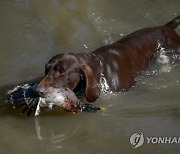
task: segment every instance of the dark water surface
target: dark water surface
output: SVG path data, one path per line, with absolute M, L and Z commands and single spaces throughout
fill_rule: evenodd
M 166 73 L 153 73 L 161 67 L 154 62 L 150 65 L 149 72 L 137 78 L 137 88 L 132 88 L 129 92 L 113 95 L 102 95 L 96 104 L 103 107 L 106 107 L 106 111 L 94 113 L 83 113 L 75 115 L 61 111 L 43 111 L 39 117 L 32 117 L 28 118 L 20 115 L 20 111 L 13 109 L 12 106 L 4 102 L 5 91 L 13 85 L 30 81 L 42 76 L 44 72 L 44 65 L 54 54 L 65 52 L 71 52 L 90 51 L 103 45 L 108 44 L 134 31 L 144 27 L 161 25 L 164 24 L 180 13 L 180 0 L 157 0 L 155 1 L 143 0 L 59 0 L 1 0 L 0 5 L 0 108 L 0 154 L 29 154 L 36 153 L 40 154 L 61 153 L 90 154 L 94 153 L 99 154 L 138 153 L 158 153 L 169 154 L 180 153 L 180 144 L 145 144 L 141 147 L 137 149 L 133 149 L 129 142 L 130 135 L 136 132 L 143 132 L 145 136 L 175 136 L 180 137 L 180 71 L 179 60 L 175 61 L 171 66 L 170 72 Z M 176 30 L 180 33 L 180 27 Z

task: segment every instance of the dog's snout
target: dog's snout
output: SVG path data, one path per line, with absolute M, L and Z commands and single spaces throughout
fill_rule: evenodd
M 35 90 L 35 91 L 39 96 L 43 97 L 45 93 L 45 88 L 41 87 L 38 85 Z

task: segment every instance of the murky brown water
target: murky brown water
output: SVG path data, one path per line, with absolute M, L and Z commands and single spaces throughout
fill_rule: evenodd
M 102 95 L 96 104 L 107 108 L 105 112 L 89 113 L 83 113 L 76 115 L 69 114 L 62 111 L 43 111 L 40 116 L 36 118 L 32 117 L 28 118 L 21 116 L 19 111 L 12 108 L 12 106 L 4 102 L 5 91 L 13 85 L 24 82 L 27 82 L 42 76 L 44 72 L 44 66 L 48 59 L 57 53 L 68 52 L 90 51 L 105 44 L 110 43 L 138 29 L 149 26 L 162 25 L 180 13 L 180 0 L 159 0 L 155 1 L 143 0 L 132 1 L 128 0 L 63 0 L 1 0 L 0 3 L 0 87 L 0 154 L 6 154 L 15 153 L 19 154 L 46 153 L 75 153 L 90 154 L 94 153 L 101 154 L 132 153 L 167 153 L 172 154 L 180 152 L 180 144 L 145 144 L 141 147 L 137 149 L 133 149 L 129 142 L 129 136 L 135 132 L 143 132 L 145 136 L 180 136 L 180 71 L 179 60 L 173 64 L 170 72 L 157 75 L 143 75 L 138 78 L 138 86 L 125 93 L 116 95 Z M 159 68 L 154 62 L 149 69 L 150 73 Z M 180 28 L 176 30 L 180 32 Z

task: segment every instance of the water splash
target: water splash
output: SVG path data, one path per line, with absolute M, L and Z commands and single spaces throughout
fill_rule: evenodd
M 100 86 L 103 93 L 111 93 L 109 94 L 113 93 L 110 89 L 110 88 L 108 84 L 104 74 L 102 73 L 101 72 L 100 82 Z
M 90 16 L 91 20 L 92 18 L 92 23 L 96 30 L 102 35 L 103 39 L 103 43 L 106 45 L 110 44 L 114 42 L 114 38 L 113 40 L 112 35 L 113 28 L 110 26 L 108 25 L 112 25 L 110 24 L 116 20 L 113 20 L 103 19 L 103 17 L 99 16 L 97 13 L 93 12 Z

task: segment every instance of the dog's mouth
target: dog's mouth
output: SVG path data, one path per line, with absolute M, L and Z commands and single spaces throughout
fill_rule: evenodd
M 35 112 L 35 116 L 39 115 L 41 107 L 42 108 L 47 108 L 51 109 L 57 107 L 69 112 L 76 113 L 81 111 L 96 112 L 97 110 L 101 110 L 102 109 L 91 104 L 87 104 L 81 103 L 73 91 L 69 89 L 55 88 L 49 87 L 44 97 L 41 97 L 35 93 L 34 89 L 37 87 L 38 83 L 33 83 L 31 84 L 26 84 L 17 86 L 7 91 L 8 99 L 13 105 L 16 108 L 22 108 L 22 112 L 20 113 L 24 114 L 26 113 L 28 117 L 32 112 L 36 111 Z
M 40 103 L 40 107 L 47 107 L 51 109 L 57 107 L 61 108 L 66 111 L 76 113 L 81 111 L 82 105 L 81 103 L 73 91 L 69 89 L 63 89 L 49 88 L 44 98 L 42 99 L 44 99 L 43 103 Z

